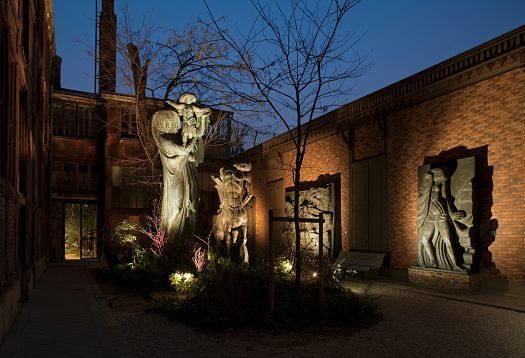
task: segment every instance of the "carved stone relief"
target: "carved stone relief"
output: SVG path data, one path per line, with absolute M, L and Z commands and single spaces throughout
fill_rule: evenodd
M 320 213 L 323 212 L 325 221 L 323 225 L 323 253 L 331 256 L 334 249 L 335 203 L 335 192 L 333 184 L 327 184 L 323 186 L 300 191 L 299 198 L 299 216 L 305 218 L 318 218 Z M 300 223 L 301 239 L 302 249 L 310 251 L 313 255 L 318 255 L 319 251 L 319 224 L 315 223 Z M 282 239 L 290 248 L 294 246 L 295 242 L 295 228 L 293 223 L 289 223 L 283 226 L 282 235 Z M 294 197 L 294 191 L 286 192 L 285 203 L 285 217 L 293 217 Z
M 431 166 L 426 165 L 419 168 L 419 187 L 417 205 L 417 230 L 418 234 L 417 265 L 421 267 L 434 268 L 452 271 L 471 271 L 475 253 L 474 244 L 474 231 L 473 182 L 475 178 L 475 157 L 470 157 L 455 161 Z

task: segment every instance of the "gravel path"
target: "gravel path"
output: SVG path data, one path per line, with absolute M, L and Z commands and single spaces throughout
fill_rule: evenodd
M 373 326 L 345 336 L 317 336 L 310 334 L 291 333 L 276 335 L 249 330 L 212 334 L 200 333 L 145 309 L 145 302 L 142 298 L 116 291 L 109 284 L 99 283 L 102 293 L 97 297 L 106 321 L 110 327 L 120 354 L 125 357 L 290 357 L 490 357 L 525 357 L 525 313 L 451 300 L 383 286 L 374 286 L 366 291 L 378 302 L 380 310 L 384 315 L 384 320 Z

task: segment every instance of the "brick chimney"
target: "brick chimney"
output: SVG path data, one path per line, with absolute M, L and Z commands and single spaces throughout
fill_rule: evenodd
M 99 34 L 100 38 L 99 45 L 99 92 L 115 92 L 116 88 L 116 30 L 117 20 L 114 11 L 114 0 L 102 0 L 102 10 L 100 14 L 100 20 Z

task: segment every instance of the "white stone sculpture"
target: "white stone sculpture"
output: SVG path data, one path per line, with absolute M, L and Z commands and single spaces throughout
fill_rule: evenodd
M 210 109 L 196 106 L 196 97 L 189 93 L 184 93 L 180 98 L 178 103 L 165 101 L 171 108 L 156 111 L 153 115 L 151 123 L 153 137 L 158 147 L 163 167 L 163 190 L 161 216 L 162 224 L 172 238 L 192 230 L 196 221 L 199 198 L 199 190 L 197 180 L 197 172 L 196 167 L 204 160 L 204 150 L 202 137 L 206 134 L 209 123 Z
M 220 206 L 216 216 L 215 214 L 212 219 L 213 229 L 213 233 L 216 239 L 221 241 L 226 240 L 226 245 L 227 255 L 231 256 L 231 244 L 236 244 L 239 233 L 239 229 L 242 230 L 243 237 L 239 251 L 239 258 L 243 264 L 249 264 L 249 256 L 247 246 L 247 230 L 248 218 L 246 210 L 249 203 L 253 197 L 251 186 L 251 164 L 247 163 L 239 163 L 229 167 L 221 168 L 219 178 L 212 177 L 216 184 L 215 186 L 218 192 L 220 201 Z

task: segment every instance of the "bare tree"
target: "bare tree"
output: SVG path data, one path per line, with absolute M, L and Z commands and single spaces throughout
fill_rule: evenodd
M 131 16 L 125 3 L 120 13 L 117 35 L 117 74 L 119 90 L 130 94 L 128 98 L 121 103 L 122 109 L 130 115 L 132 125 L 119 130 L 139 140 L 143 150 L 141 156 L 125 161 L 127 165 L 136 168 L 137 176 L 131 180 L 138 185 L 145 185 L 150 188 L 160 189 L 162 172 L 158 156 L 157 147 L 151 132 L 150 118 L 153 111 L 168 99 L 176 100 L 181 93 L 188 92 L 195 94 L 201 103 L 213 108 L 223 108 L 227 109 L 213 111 L 211 126 L 203 139 L 205 147 L 224 145 L 228 142 L 233 132 L 230 125 L 223 125 L 232 118 L 231 105 L 232 99 L 220 88 L 217 75 L 240 70 L 238 66 L 227 61 L 226 55 L 229 51 L 229 46 L 222 38 L 199 22 L 186 25 L 181 29 L 173 28 L 161 31 L 150 23 L 148 15 L 137 21 Z
M 361 0 L 333 0 L 329 2 L 310 2 L 303 0 L 290 0 L 286 2 L 274 0 L 264 4 L 257 0 L 251 0 L 257 17 L 250 31 L 235 38 L 221 26 L 210 7 L 206 4 L 211 20 L 211 26 L 233 51 L 236 57 L 229 59 L 234 63 L 241 63 L 244 70 L 237 78 L 225 77 L 224 86 L 249 102 L 266 104 L 275 118 L 285 127 L 295 148 L 295 156 L 292 167 L 292 177 L 294 185 L 294 219 L 299 218 L 299 185 L 301 181 L 301 170 L 309 138 L 311 121 L 317 115 L 337 105 L 338 98 L 348 98 L 350 81 L 364 74 L 369 67 L 354 49 L 359 39 L 350 34 L 342 34 L 341 28 L 350 11 Z M 300 290 L 301 278 L 301 246 L 299 221 L 295 220 L 295 253 L 296 289 Z
M 117 29 L 117 42 L 116 46 L 117 54 L 117 74 L 118 90 L 129 94 L 128 98 L 120 103 L 121 110 L 129 116 L 129 124 L 125 127 L 120 127 L 121 133 L 139 141 L 142 149 L 141 155 L 124 163 L 134 168 L 135 175 L 131 182 L 135 185 L 144 185 L 149 188 L 160 189 L 161 175 L 159 168 L 156 145 L 152 136 L 149 117 L 152 111 L 161 106 L 161 100 L 155 101 L 155 93 L 150 90 L 149 83 L 162 74 L 162 69 L 159 64 L 161 54 L 159 48 L 154 44 L 153 40 L 158 29 L 150 23 L 150 19 L 148 15 L 141 18 L 138 22 L 130 14 L 126 3 L 123 3 Z

